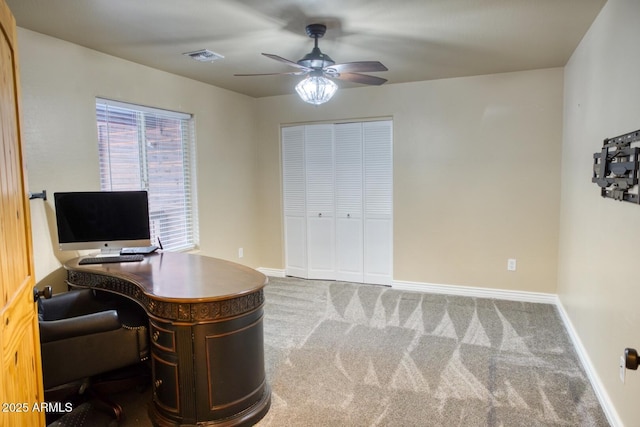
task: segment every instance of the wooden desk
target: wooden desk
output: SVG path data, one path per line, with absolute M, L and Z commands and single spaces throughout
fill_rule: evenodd
M 166 252 L 149 255 L 141 262 L 106 264 L 78 265 L 79 257 L 65 264 L 69 286 L 104 290 L 125 296 L 139 303 L 146 311 L 150 319 L 151 359 L 153 378 L 153 403 L 148 411 L 155 426 L 200 425 L 225 426 L 253 425 L 266 414 L 270 406 L 271 394 L 266 380 L 264 366 L 263 322 L 264 288 L 267 282 L 266 276 L 250 268 L 223 260 L 191 254 Z

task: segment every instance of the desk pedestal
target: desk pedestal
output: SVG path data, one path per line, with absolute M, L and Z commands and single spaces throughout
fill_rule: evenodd
M 186 425 L 222 426 L 253 425 L 268 412 L 271 396 L 264 369 L 263 326 L 264 286 L 267 280 L 262 274 L 237 264 L 195 255 L 165 253 L 153 255 L 141 263 L 78 265 L 76 260 L 66 263 L 69 285 L 92 288 L 120 294 L 136 301 L 147 311 L 150 323 L 151 356 L 153 399 L 149 414 L 154 425 L 163 427 Z M 197 280 L 197 283 L 179 283 L 179 279 Z M 230 288 L 238 290 L 230 293 L 229 280 L 238 282 Z M 180 299 L 172 294 L 181 292 L 184 296 Z
M 265 380 L 264 367 L 262 309 L 234 319 L 220 322 L 195 325 L 178 325 L 156 319 L 150 319 L 152 343 L 151 361 L 153 376 L 154 405 L 150 409 L 151 418 L 158 426 L 173 426 L 183 424 L 193 424 L 207 420 L 213 425 L 251 425 L 264 416 L 269 408 L 270 392 Z

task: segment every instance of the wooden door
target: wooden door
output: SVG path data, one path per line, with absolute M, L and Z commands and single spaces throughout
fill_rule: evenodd
M 33 288 L 35 283 L 32 254 L 29 208 L 19 124 L 19 90 L 16 29 L 15 21 L 4 0 L 0 0 L 0 226 L 0 364 L 0 426 L 41 426 L 45 424 L 42 377 L 37 312 L 33 296 Z

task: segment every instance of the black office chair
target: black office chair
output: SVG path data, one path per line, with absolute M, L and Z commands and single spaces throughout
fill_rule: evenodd
M 87 390 L 93 390 L 91 380 L 101 375 L 139 364 L 147 360 L 149 355 L 148 319 L 144 311 L 135 303 L 123 297 L 115 296 L 106 293 L 86 289 L 71 291 L 53 296 L 48 299 L 38 298 L 39 323 L 45 395 L 62 387 L 80 383 L 77 391 L 82 394 Z M 116 419 L 122 418 L 122 408 L 118 405 L 103 398 L 103 402 L 107 403 Z M 40 292 L 40 296 L 45 295 L 49 292 Z

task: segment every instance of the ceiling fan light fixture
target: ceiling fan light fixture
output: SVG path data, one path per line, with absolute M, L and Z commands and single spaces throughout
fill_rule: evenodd
M 303 101 L 311 104 L 318 105 L 322 104 L 330 100 L 338 89 L 338 87 L 336 83 L 322 76 L 311 75 L 304 79 L 297 84 L 295 88 L 296 91 Z

